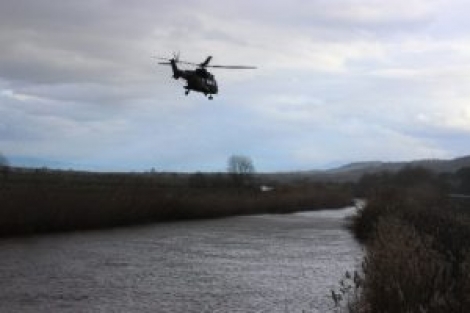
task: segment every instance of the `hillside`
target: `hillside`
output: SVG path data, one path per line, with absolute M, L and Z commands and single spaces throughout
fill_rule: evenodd
M 365 174 L 386 171 L 395 172 L 408 166 L 422 167 L 439 173 L 450 172 L 454 172 L 463 167 L 470 167 L 470 155 L 449 160 L 433 159 L 428 159 L 405 162 L 386 162 L 376 161 L 351 163 L 337 168 L 321 171 L 312 171 L 270 174 L 265 174 L 264 177 L 268 177 L 272 180 L 278 181 L 284 183 L 292 183 L 306 181 L 314 182 L 317 181 L 344 182 L 353 182 L 358 180 Z

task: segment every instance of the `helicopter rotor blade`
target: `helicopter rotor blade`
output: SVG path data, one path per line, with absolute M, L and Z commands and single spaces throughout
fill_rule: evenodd
M 176 63 L 186 64 L 188 65 L 199 66 L 199 64 L 191 62 L 183 61 L 179 61 Z
M 170 58 L 166 58 L 154 56 L 151 56 L 151 58 L 161 60 L 170 61 L 171 59 Z
M 170 61 L 174 61 L 175 63 L 184 64 L 195 66 L 201 68 L 212 68 L 233 69 L 254 69 L 258 68 L 254 66 L 230 65 L 209 65 L 209 61 L 210 62 L 212 58 L 211 56 L 207 57 L 205 61 L 201 63 L 197 63 L 179 60 L 180 54 L 178 51 L 177 53 L 173 53 L 173 58 L 164 58 L 162 57 L 152 56 L 152 58 L 165 61 L 166 62 L 158 62 L 158 64 L 165 65 L 171 65 Z
M 208 65 L 207 67 L 215 68 L 232 69 L 256 69 L 256 67 L 252 66 L 241 66 L 235 65 L 231 66 L 217 65 Z
M 158 62 L 158 64 L 172 64 L 168 61 L 174 60 L 176 62 L 174 63 L 186 64 L 195 66 L 199 66 L 199 64 L 191 62 L 183 61 L 179 60 L 179 53 L 173 55 L 173 58 L 168 58 L 152 56 L 152 58 L 165 61 L 167 62 Z

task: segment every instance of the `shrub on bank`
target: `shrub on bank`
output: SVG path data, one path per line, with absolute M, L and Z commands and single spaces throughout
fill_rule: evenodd
M 373 240 L 368 247 L 367 254 L 364 264 L 364 279 L 363 298 L 370 308 L 368 312 L 468 312 L 469 307 L 465 304 L 465 298 L 461 292 L 466 284 L 464 276 L 469 274 L 462 271 L 469 265 L 464 262 L 457 264 L 459 268 L 454 268 L 452 260 L 453 256 L 442 253 L 433 247 L 435 238 L 431 235 L 420 233 L 413 227 L 396 218 L 390 217 L 380 220 Z
M 349 312 L 470 312 L 470 214 L 455 211 L 446 196 L 441 184 L 437 181 L 415 179 L 410 184 L 391 175 L 389 180 L 384 184 L 375 186 L 373 193 L 369 196 L 367 205 L 359 211 L 353 221 L 352 228 L 356 236 L 366 244 L 366 255 L 363 266 L 360 294 Z M 406 177 L 405 173 L 401 173 L 402 177 Z

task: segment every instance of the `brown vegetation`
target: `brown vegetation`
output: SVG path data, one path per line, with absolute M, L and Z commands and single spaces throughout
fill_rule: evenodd
M 357 237 L 366 244 L 366 255 L 361 276 L 347 292 L 353 291 L 353 303 L 349 305 L 349 312 L 470 312 L 470 209 L 467 204 L 467 211 L 457 210 L 447 195 L 447 191 L 439 178 L 431 172 L 420 169 L 407 168 L 394 175 L 379 175 L 377 180 L 369 185 L 367 198 L 369 203 L 361 210 L 353 221 L 352 228 Z
M 106 174 L 40 170 L 17 170 L 10 170 L 9 176 L 0 177 L 0 236 L 18 235 L 45 232 L 96 228 L 171 220 L 222 217 L 232 215 L 270 213 L 284 213 L 330 207 L 342 207 L 350 204 L 351 199 L 350 187 L 332 184 L 322 184 L 295 186 L 277 186 L 273 192 L 262 192 L 254 185 L 241 188 L 234 187 L 231 177 L 225 174 L 178 174 L 156 173 L 126 174 Z

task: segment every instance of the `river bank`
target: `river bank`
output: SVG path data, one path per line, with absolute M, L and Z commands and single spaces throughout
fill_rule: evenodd
M 418 169 L 409 169 L 398 173 L 380 178 L 368 192 L 367 203 L 353 219 L 352 230 L 356 237 L 365 244 L 366 254 L 363 264 L 363 272 L 350 277 L 349 281 L 352 288 L 347 291 L 347 298 L 352 299 L 349 305 L 349 313 L 390 312 L 425 312 L 429 313 L 452 312 L 470 312 L 470 215 L 469 204 L 456 202 L 449 196 L 440 178 L 434 173 Z
M 102 228 L 177 220 L 216 218 L 229 216 L 271 213 L 286 213 L 323 208 L 340 208 L 349 205 L 353 199 L 351 189 L 348 185 L 334 184 L 319 184 L 272 185 L 270 191 L 263 191 L 260 187 L 268 182 L 253 182 L 247 186 L 234 186 L 228 174 L 200 174 L 144 173 L 137 174 L 87 173 L 64 171 L 32 170 L 24 171 L 16 170 L 8 173 L 0 182 L 0 237 L 13 236 L 52 232 Z

